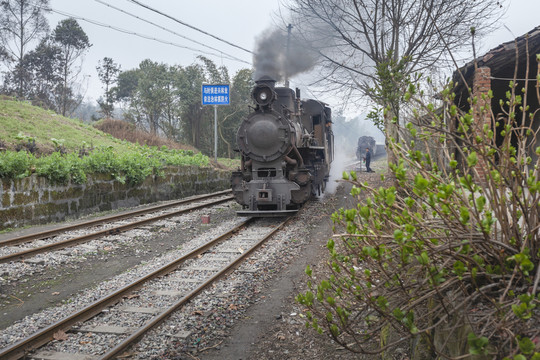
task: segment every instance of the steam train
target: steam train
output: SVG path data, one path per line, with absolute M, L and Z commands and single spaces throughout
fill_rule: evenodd
M 376 155 L 377 150 L 376 143 L 375 139 L 371 136 L 360 136 L 358 140 L 357 148 L 356 152 L 356 156 L 358 160 L 362 160 L 365 156 L 366 148 L 369 148 L 371 153 L 373 157 Z
M 313 195 L 319 195 L 324 192 L 334 154 L 334 136 L 332 131 L 331 110 L 326 104 L 312 99 L 300 100 L 300 89 L 293 90 L 288 87 L 276 87 L 276 81 L 268 77 L 263 77 L 256 82 L 251 94 L 255 106 L 241 124 L 237 133 L 237 141 L 238 149 L 241 153 L 241 167 L 232 173 L 231 184 L 236 201 L 244 208 L 236 213 L 242 216 L 259 217 L 288 215 L 294 213 Z
M 356 153 L 357 160 L 361 161 L 365 158 L 366 148 L 369 148 L 373 158 L 384 156 L 386 153 L 385 144 L 376 144 L 376 140 L 371 136 L 360 136 L 358 140 L 357 148 Z

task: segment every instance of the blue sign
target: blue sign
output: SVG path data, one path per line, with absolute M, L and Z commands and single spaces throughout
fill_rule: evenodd
M 202 84 L 202 105 L 230 105 L 229 89 L 229 84 L 214 85 Z

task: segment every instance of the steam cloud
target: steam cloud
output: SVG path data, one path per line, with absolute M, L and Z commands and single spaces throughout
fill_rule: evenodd
M 348 166 L 355 161 L 352 157 L 348 155 L 345 152 L 337 150 L 339 151 L 335 151 L 335 156 L 331 165 L 329 179 L 326 185 L 325 195 L 331 195 L 335 193 L 339 184 L 338 181 L 342 179 L 343 172 L 347 170 Z
M 257 80 L 266 75 L 279 82 L 285 78 L 301 73 L 310 69 L 315 65 L 315 60 L 314 52 L 310 50 L 309 44 L 300 41 L 292 36 L 290 37 L 288 51 L 287 48 L 287 33 L 279 29 L 267 33 L 266 32 L 258 38 L 253 61 L 254 67 L 254 79 Z

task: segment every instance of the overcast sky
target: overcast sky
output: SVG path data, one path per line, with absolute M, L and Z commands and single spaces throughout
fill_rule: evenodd
M 87 83 L 86 97 L 90 100 L 94 100 L 102 94 L 100 83 L 95 69 L 99 60 L 109 56 L 125 70 L 136 68 L 142 60 L 147 59 L 172 65 L 176 64 L 186 66 L 195 62 L 198 55 L 207 56 L 218 65 L 224 65 L 229 68 L 231 76 L 239 69 L 250 66 L 252 55 L 238 47 L 252 51 L 257 37 L 272 26 L 286 27 L 280 22 L 279 11 L 285 11 L 280 0 L 140 0 L 138 1 L 179 20 L 229 42 L 237 47 L 222 42 L 126 0 L 51 0 L 50 5 L 53 10 L 66 13 L 67 17 L 53 12 L 49 17 L 51 30 L 63 19 L 70 16 L 75 17 L 88 36 L 93 45 L 85 57 L 83 72 Z M 529 31 L 540 24 L 540 0 L 511 0 L 508 12 L 501 24 L 500 29 L 487 39 L 478 53 L 484 52 Z M 157 24 L 169 30 L 218 50 L 213 50 L 173 34 L 120 11 L 117 8 Z M 166 44 L 117 31 L 111 27 L 173 43 L 179 46 Z M 97 22 L 103 26 L 84 21 L 83 18 Z M 227 59 L 231 55 L 239 60 Z
M 215 62 L 217 66 L 224 65 L 229 68 L 231 77 L 241 68 L 251 67 L 252 55 L 246 51 L 220 41 L 126 0 L 50 0 L 50 6 L 53 10 L 71 15 L 77 20 L 88 36 L 92 46 L 85 57 L 83 74 L 90 75 L 87 97 L 95 99 L 102 94 L 101 86 L 95 68 L 104 57 L 110 57 L 125 70 L 136 68 L 142 60 L 149 59 L 171 65 L 187 66 L 195 62 L 198 55 L 206 56 Z M 140 0 L 139 2 L 147 5 L 161 12 L 249 51 L 253 50 L 256 36 L 275 24 L 273 14 L 280 9 L 279 0 Z M 167 44 L 114 30 L 111 26 L 178 45 Z M 52 30 L 65 16 L 54 12 L 48 17 Z M 178 36 L 118 10 L 116 8 L 137 16 L 185 37 Z M 98 25 L 82 20 L 82 18 L 98 22 L 104 26 Z M 230 61 L 229 56 L 239 59 Z M 203 44 L 198 44 L 187 39 L 191 39 Z

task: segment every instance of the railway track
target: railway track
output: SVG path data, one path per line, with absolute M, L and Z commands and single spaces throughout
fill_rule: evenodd
M 107 329 L 112 344 L 109 349 L 96 354 L 67 354 L 73 358 L 98 359 L 110 359 L 118 356 L 147 333 L 150 329 L 154 328 L 183 306 L 204 289 L 231 271 L 269 239 L 292 218 L 278 223 L 274 220 L 247 220 L 206 243 L 96 301 L 82 309 L 5 348 L 0 351 L 0 359 L 18 359 L 71 330 L 66 340 L 81 344 L 87 332 L 99 332 L 99 329 Z M 134 314 L 140 324 L 137 329 L 126 329 L 114 323 L 115 313 Z M 30 356 L 37 359 L 58 358 L 58 354 L 54 344 L 50 344 Z M 160 304 L 160 307 L 143 307 L 144 304 Z M 62 347 L 69 348 L 69 344 Z
M 105 217 L 41 232 L 7 239 L 0 241 L 0 249 L 28 243 L 33 241 L 46 239 L 59 236 L 60 234 L 101 225 L 113 224 L 112 227 L 98 230 L 81 236 L 71 237 L 67 239 L 20 250 L 14 248 L 13 252 L 0 256 L 0 264 L 25 259 L 34 256 L 38 254 L 74 246 L 95 239 L 110 235 L 118 234 L 156 221 L 180 215 L 195 210 L 215 205 L 232 200 L 231 190 L 224 191 L 193 197 L 187 199 L 176 201 Z M 161 214 L 130 222 L 114 225 L 115 222 L 163 211 L 172 209 L 172 210 Z M 173 209 L 180 206 L 184 206 L 201 201 L 201 203 L 175 210 Z

